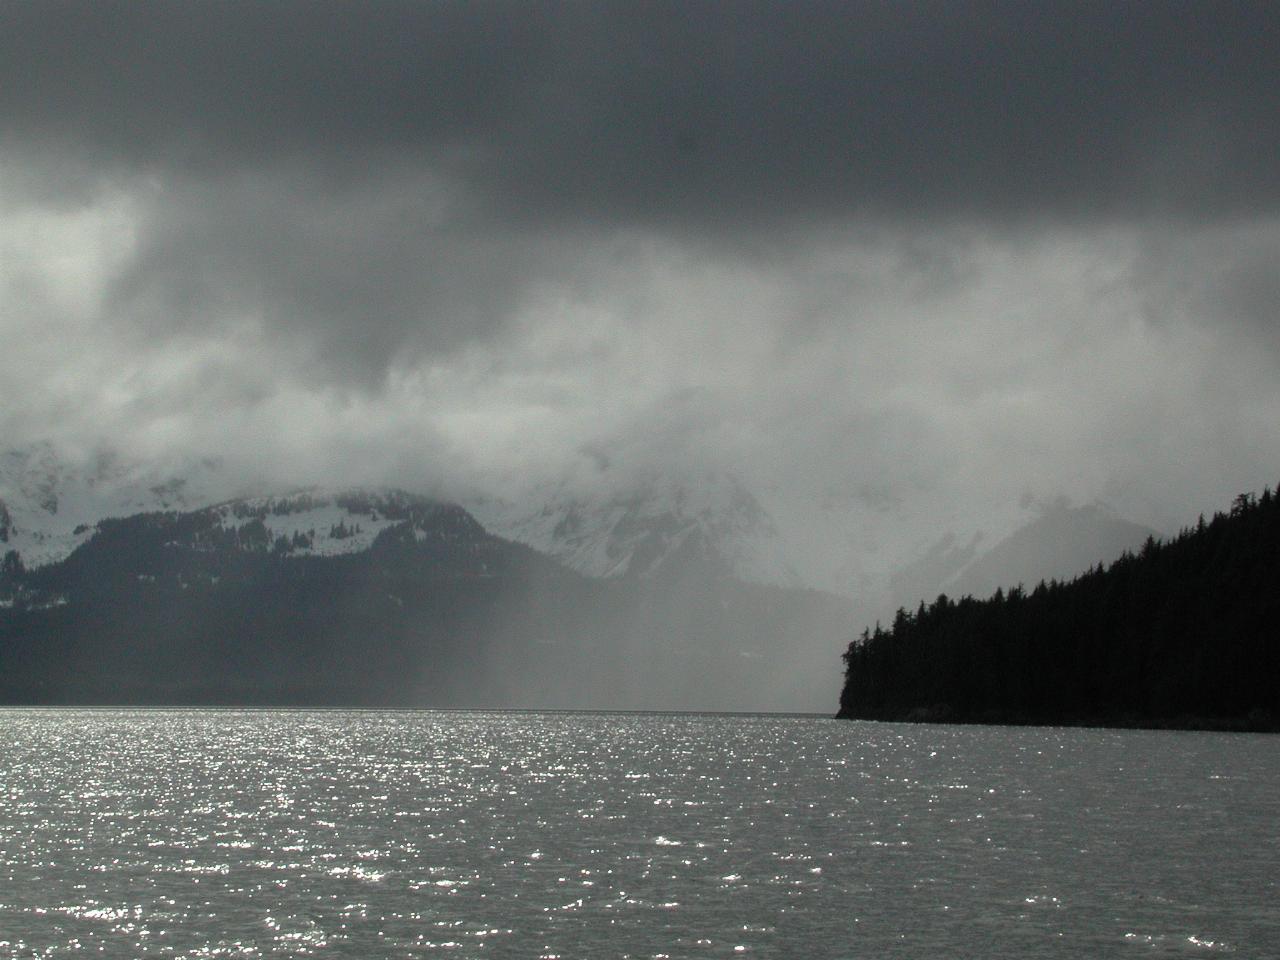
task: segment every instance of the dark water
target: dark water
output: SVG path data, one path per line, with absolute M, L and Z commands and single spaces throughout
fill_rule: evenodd
M 443 713 L 9 710 L 0 712 L 0 957 L 602 957 L 959 958 L 1280 956 L 1280 738 L 1251 735 L 880 725 L 768 716 Z

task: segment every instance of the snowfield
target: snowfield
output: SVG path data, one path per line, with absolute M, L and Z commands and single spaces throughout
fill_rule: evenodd
M 128 464 L 106 454 L 80 462 L 69 461 L 44 444 L 0 454 L 0 555 L 15 550 L 29 569 L 60 561 L 94 535 L 99 521 L 154 512 L 212 510 L 223 529 L 243 531 L 260 520 L 272 543 L 284 537 L 293 555 L 335 556 L 366 551 L 382 531 L 404 521 L 408 508 L 420 510 L 431 501 L 392 491 L 304 489 L 270 495 L 238 496 L 216 460 L 187 460 L 168 467 Z M 418 540 L 427 536 L 423 530 L 414 528 Z

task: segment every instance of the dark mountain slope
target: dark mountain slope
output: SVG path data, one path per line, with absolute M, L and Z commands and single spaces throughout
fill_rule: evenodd
M 600 581 L 581 576 L 529 548 L 490 535 L 460 507 L 397 494 L 343 502 L 354 519 L 381 526 L 367 549 L 336 555 L 316 555 L 310 531 L 273 537 L 266 524 L 314 503 L 258 501 L 191 512 L 146 514 L 101 522 L 93 536 L 63 561 L 28 572 L 12 557 L 0 575 L 0 703 L 114 703 L 794 709 L 806 691 L 791 689 L 792 701 L 780 700 L 799 645 L 834 653 L 846 608 L 833 598 L 809 592 L 756 586 L 689 567 L 679 576 Z
M 969 564 L 946 589 L 955 595 L 990 596 L 997 589 L 1019 585 L 1030 586 L 1041 580 L 1071 578 L 1101 562 L 1109 562 L 1127 551 L 1137 551 L 1148 537 L 1159 536 L 1155 530 L 1111 516 L 1097 506 L 1070 507 L 1058 505 L 1048 508 L 1044 514 L 1016 531 Z
M 1259 498 L 1242 494 L 1231 509 L 1163 544 L 1150 539 L 1137 555 L 1126 554 L 1104 571 L 1101 566 L 1067 583 L 1042 583 L 1029 593 L 1017 587 L 984 600 L 940 598 L 912 613 L 901 610 L 887 631 L 878 625 L 848 646 L 840 716 L 851 718 L 1227 727 L 1273 729 L 1280 725 L 1280 528 L 1280 498 L 1267 491 Z

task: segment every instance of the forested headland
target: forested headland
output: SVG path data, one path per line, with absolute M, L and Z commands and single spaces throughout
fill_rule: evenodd
M 1108 567 L 1099 566 L 1072 580 L 999 590 L 988 599 L 940 597 L 912 612 L 900 609 L 888 629 L 878 624 L 848 645 L 839 717 L 858 719 L 1280 730 L 1280 495 L 1268 489 L 1260 496 L 1241 494 L 1229 509 L 1165 542 L 1149 539 L 1137 554 L 1124 554 Z

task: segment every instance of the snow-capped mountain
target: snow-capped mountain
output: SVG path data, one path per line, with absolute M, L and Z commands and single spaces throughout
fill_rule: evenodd
M 404 519 L 408 494 L 388 490 L 294 489 L 258 484 L 246 490 L 217 460 L 191 458 L 166 464 L 131 462 L 109 451 L 75 458 L 44 444 L 0 453 L 0 553 L 15 550 L 28 568 L 61 561 L 92 536 L 100 520 L 153 512 L 213 510 L 222 529 L 243 530 L 248 542 L 261 537 L 299 555 L 335 555 L 367 551 L 381 532 Z M 541 485 L 517 499 L 477 498 L 463 503 L 488 531 L 550 555 L 579 573 L 595 577 L 650 576 L 692 562 L 749 581 L 785 586 L 801 584 L 773 520 L 743 483 L 724 473 L 677 477 L 655 473 L 620 478 L 607 472 L 590 484 L 563 482 Z
M 613 580 L 583 576 L 530 546 L 491 534 L 464 507 L 397 490 L 308 489 L 219 499 L 223 485 L 121 466 L 96 467 L 34 452 L 6 458 L 4 537 L 0 556 L 0 703 L 202 703 L 600 707 L 645 709 L 828 710 L 838 685 L 838 653 L 850 625 L 849 606 L 833 596 L 748 582 L 728 573 L 750 573 L 774 534 L 754 499 L 735 485 L 684 491 L 674 484 L 549 503 L 541 527 L 559 545 L 608 560 Z
M 652 576 L 679 563 L 695 562 L 717 566 L 725 573 L 749 581 L 784 586 L 800 585 L 785 543 L 769 514 L 743 484 L 723 472 L 683 478 L 653 474 L 619 481 L 607 475 L 591 485 L 563 483 L 542 486 L 517 499 L 481 498 L 465 505 L 489 531 L 551 555 L 578 572 L 595 577 Z
M 462 509 L 396 490 L 341 490 L 314 488 L 231 496 L 234 488 L 217 460 L 191 460 L 163 467 L 125 462 L 112 454 L 99 454 L 77 462 L 43 444 L 0 454 L 0 555 L 14 550 L 27 568 L 37 568 L 63 560 L 95 534 L 103 520 L 166 512 L 200 515 L 202 525 L 221 534 L 225 544 L 251 550 L 268 549 L 297 556 L 333 556 L 365 552 L 384 531 L 404 525 L 419 541 L 439 530 L 442 511 L 466 516 Z
M 912 517 L 900 512 L 869 518 L 818 510 L 802 524 L 784 510 L 781 523 L 738 478 L 721 470 L 623 469 L 602 456 L 589 469 L 558 480 L 520 486 L 517 495 L 461 497 L 462 507 L 490 533 L 549 555 L 580 574 L 601 578 L 712 575 L 777 586 L 818 588 L 859 599 L 876 615 L 944 593 L 985 595 L 999 586 L 1070 576 L 1138 547 L 1154 530 L 1127 522 L 1099 507 L 1044 506 L 1030 522 L 1024 506 L 954 527 L 957 532 L 938 539 L 935 531 L 914 553 L 876 553 L 875 546 L 908 539 L 887 528 L 910 530 Z M 59 562 L 92 537 L 101 520 L 147 513 L 213 511 L 215 524 L 252 550 L 262 546 L 296 555 L 330 556 L 369 550 L 380 534 L 437 500 L 386 489 L 290 488 L 261 482 L 247 485 L 218 460 L 191 458 L 139 463 L 105 450 L 76 457 L 41 444 L 0 453 L 0 557 L 14 550 L 28 569 Z M 823 535 L 846 541 L 823 552 Z
M 192 510 L 231 496 L 234 488 L 217 460 L 188 460 L 168 465 L 131 462 L 112 452 L 100 451 L 77 459 L 62 453 L 46 443 L 0 452 L 0 553 L 16 551 L 27 566 L 36 567 L 61 560 L 92 536 L 96 523 L 105 518 L 171 510 Z

